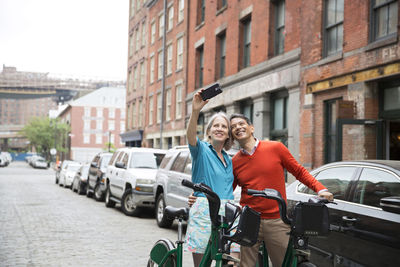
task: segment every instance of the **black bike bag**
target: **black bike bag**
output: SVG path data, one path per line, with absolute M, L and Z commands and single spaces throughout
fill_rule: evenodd
M 296 204 L 294 211 L 294 215 L 292 224 L 294 224 L 292 228 L 296 235 L 309 236 L 325 236 L 329 234 L 329 213 L 328 208 L 325 204 L 321 203 L 300 202 Z
M 257 242 L 260 223 L 260 214 L 251 208 L 247 206 L 245 206 L 242 211 L 235 234 L 228 239 L 232 240 L 234 242 L 244 246 L 253 246 Z

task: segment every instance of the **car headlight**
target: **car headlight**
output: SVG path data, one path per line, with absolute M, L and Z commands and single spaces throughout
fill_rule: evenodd
M 135 190 L 145 192 L 153 192 L 153 190 L 154 180 L 146 179 L 137 179 L 136 182 Z

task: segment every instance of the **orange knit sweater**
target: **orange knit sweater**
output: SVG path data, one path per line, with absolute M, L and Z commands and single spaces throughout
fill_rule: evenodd
M 286 194 L 284 176 L 284 168 L 296 177 L 300 181 L 316 192 L 326 188 L 319 182 L 303 167 L 297 162 L 286 147 L 282 143 L 274 141 L 260 141 L 258 146 L 253 155 L 249 155 L 239 152 L 232 158 L 233 166 L 234 180 L 233 189 L 237 185 L 241 186 L 242 190 L 240 204 L 243 206 L 247 205 L 261 213 L 261 218 L 266 219 L 275 219 L 280 218 L 278 205 L 276 201 L 259 197 L 254 197 L 247 194 L 246 189 L 251 189 L 262 190 L 266 188 L 271 188 L 279 191 L 286 201 Z

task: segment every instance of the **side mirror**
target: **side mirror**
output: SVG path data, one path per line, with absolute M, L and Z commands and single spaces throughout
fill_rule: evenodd
M 386 197 L 381 199 L 380 202 L 380 206 L 384 211 L 400 214 L 400 197 L 390 196 L 392 197 Z
M 91 162 L 91 167 L 97 168 L 98 166 L 96 162 Z
M 118 162 L 114 165 L 118 168 L 121 168 L 125 169 L 126 167 L 124 163 L 122 162 Z

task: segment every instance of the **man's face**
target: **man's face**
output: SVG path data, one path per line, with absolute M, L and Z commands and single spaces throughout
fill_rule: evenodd
M 253 126 L 248 124 L 245 119 L 241 118 L 234 118 L 230 121 L 231 125 L 231 129 L 232 135 L 234 139 L 240 141 L 240 140 L 244 140 L 253 136 L 254 128 Z

